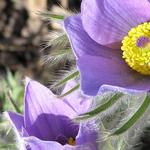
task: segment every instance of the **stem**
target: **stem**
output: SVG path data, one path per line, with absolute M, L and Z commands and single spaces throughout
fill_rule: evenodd
M 7 93 L 9 99 L 13 106 L 16 111 L 16 112 L 21 113 L 21 111 L 15 102 L 11 95 L 11 93 L 12 92 L 8 91 L 8 95 Z

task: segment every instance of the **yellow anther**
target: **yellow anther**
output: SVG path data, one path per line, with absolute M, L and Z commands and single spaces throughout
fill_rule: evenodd
M 75 145 L 77 143 L 75 141 L 71 136 L 68 140 L 68 144 L 71 145 Z
M 123 52 L 123 56 L 122 56 L 125 60 L 128 65 L 134 70 L 135 70 L 140 73 L 146 75 L 150 75 L 150 22 L 146 22 L 146 23 L 139 25 L 138 26 L 133 28 L 129 31 L 127 36 L 125 36 L 122 42 L 122 45 L 121 49 Z

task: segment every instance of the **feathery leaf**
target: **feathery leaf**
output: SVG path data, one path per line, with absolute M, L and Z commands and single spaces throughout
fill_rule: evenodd
M 59 96 L 58 97 L 58 98 L 62 98 L 70 94 L 78 89 L 79 89 L 80 85 L 79 83 L 71 89 L 65 93 Z
M 123 93 L 118 93 L 120 92 L 116 93 L 112 93 L 114 94 L 107 100 L 106 99 L 106 103 L 105 103 L 101 105 L 101 104 L 96 106 L 96 108 L 84 114 L 79 115 L 76 119 L 75 117 L 75 120 L 82 120 L 91 118 L 98 114 L 99 114 L 104 111 L 110 107 L 118 100 L 119 100 L 120 97 L 123 96 Z
M 62 80 L 60 81 L 55 85 L 53 86 L 57 86 L 56 87 L 64 84 L 68 81 L 78 76 L 79 76 L 79 71 L 76 71 L 70 74 Z
M 123 133 L 133 126 L 140 117 L 142 117 L 142 116 L 145 112 L 149 106 L 150 104 L 150 96 L 148 93 L 144 101 L 140 107 L 133 115 L 122 127 L 118 129 L 113 133 L 110 135 L 118 135 Z
M 46 12 L 41 12 L 38 14 L 49 20 L 62 20 L 63 21 L 65 17 L 65 15 L 63 15 L 56 13 L 48 11 Z

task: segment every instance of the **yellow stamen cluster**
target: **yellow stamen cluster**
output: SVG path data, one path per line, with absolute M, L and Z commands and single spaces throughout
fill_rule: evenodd
M 68 139 L 68 144 L 73 146 L 74 145 L 76 144 L 74 139 L 71 137 Z
M 123 46 L 122 44 L 121 50 L 123 51 L 123 57 L 128 65 L 134 70 L 135 70 L 140 73 L 146 75 L 150 75 L 150 23 L 148 22 L 141 24 L 133 28 L 129 31 L 127 36 L 125 37 L 124 38 L 122 42 Z M 138 40 L 142 37 L 143 37 L 147 39 L 148 41 L 143 45 L 138 45 Z

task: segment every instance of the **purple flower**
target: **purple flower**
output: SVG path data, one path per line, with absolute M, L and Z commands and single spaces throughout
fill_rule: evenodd
M 64 21 L 64 25 L 73 49 L 77 59 L 77 65 L 81 75 L 81 87 L 84 93 L 88 95 L 96 95 L 99 89 L 103 85 L 107 85 L 116 86 L 138 91 L 149 90 L 150 88 L 150 23 L 147 21 L 150 21 L 150 1 L 148 0 L 83 0 L 81 6 L 81 14 L 69 17 Z
M 51 91 L 39 83 L 35 81 L 31 81 L 30 79 L 27 79 L 26 82 L 24 106 L 25 106 L 24 111 L 24 115 L 17 114 L 13 112 L 8 112 L 9 119 L 14 127 L 18 137 L 19 141 L 22 141 L 23 148 L 20 147 L 21 150 L 24 148 L 26 150 L 97 150 L 98 144 L 96 143 L 97 135 L 96 129 L 91 128 L 94 122 L 80 123 L 81 124 L 74 123 L 71 119 L 80 113 L 88 110 L 92 102 L 86 98 L 82 98 L 77 95 L 73 96 L 73 93 L 71 99 L 65 98 L 64 100 L 58 99 L 50 92 Z

